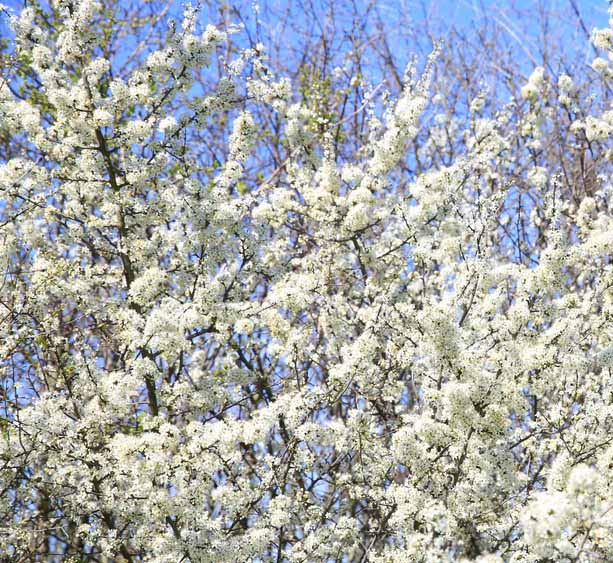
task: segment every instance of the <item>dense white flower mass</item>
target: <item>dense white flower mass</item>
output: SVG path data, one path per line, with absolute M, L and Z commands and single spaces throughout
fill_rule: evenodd
M 188 7 L 181 25 L 143 13 L 119 28 L 123 12 L 91 0 L 58 1 L 28 7 L 11 17 L 10 68 L 0 83 L 0 167 L 0 562 L 300 563 L 604 563 L 613 561 L 613 210 L 611 176 L 613 116 L 608 99 L 591 114 L 579 108 L 581 85 L 569 69 L 558 76 L 538 65 L 503 105 L 482 86 L 459 114 L 444 110 L 445 96 L 435 95 L 438 46 L 420 71 L 409 65 L 396 98 L 368 84 L 364 74 L 349 75 L 346 90 L 303 69 L 300 88 L 273 70 L 265 45 L 228 43 L 241 30 L 202 24 L 197 8 Z M 601 55 L 593 64 L 608 92 L 613 28 L 591 36 Z M 558 154 L 550 132 L 571 138 L 572 159 Z M 153 49 L 148 43 L 161 25 L 163 41 Z M 132 37 L 134 50 L 112 46 Z M 338 66 L 332 79 L 343 80 L 347 68 Z M 344 110 L 355 91 L 355 111 Z

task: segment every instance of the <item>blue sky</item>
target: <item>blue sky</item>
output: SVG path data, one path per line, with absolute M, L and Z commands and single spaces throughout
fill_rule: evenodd
M 422 19 L 426 13 L 445 20 L 447 24 L 461 27 L 492 14 L 494 8 L 505 16 L 509 22 L 517 22 L 519 16 L 523 20 L 522 25 L 528 24 L 540 10 L 552 11 L 557 13 L 570 12 L 574 13 L 576 7 L 588 28 L 605 25 L 607 20 L 607 0 L 356 0 L 354 4 L 364 7 L 370 3 L 377 4 L 378 9 L 394 18 L 400 9 L 417 20 Z M 16 11 L 25 5 L 32 5 L 32 1 L 22 0 L 4 0 L 1 4 Z M 288 4 L 287 0 L 259 0 L 259 5 L 263 8 Z M 338 6 L 353 4 L 352 0 L 339 0 Z M 229 0 L 229 4 L 247 6 L 252 2 L 233 2 Z M 210 2 L 215 9 L 224 3 L 219 0 Z M 175 0 L 176 7 L 180 8 L 186 2 Z M 322 0 L 313 0 L 313 5 L 317 6 Z M 40 2 L 46 4 L 47 0 Z
M 585 31 L 590 31 L 595 27 L 607 26 L 607 0 L 338 0 L 334 5 L 341 22 L 344 12 L 348 14 L 352 6 L 356 6 L 358 12 L 363 13 L 370 7 L 374 7 L 388 27 L 391 47 L 401 49 L 400 35 L 406 35 L 413 21 L 415 25 L 414 33 L 420 29 L 420 24 L 425 18 L 435 22 L 433 29 L 435 33 L 444 35 L 446 29 L 452 27 L 460 31 L 470 29 L 471 25 L 488 19 L 496 22 L 512 41 L 516 38 L 518 56 L 527 57 L 532 47 L 526 39 L 531 36 L 535 38 L 543 31 L 539 27 L 539 13 L 548 12 L 558 16 L 552 23 L 549 33 L 563 33 L 569 37 L 568 46 L 572 49 L 588 48 Z M 288 5 L 295 6 L 292 11 L 298 25 L 308 23 L 296 0 L 258 0 L 263 24 L 274 28 L 278 22 L 274 21 L 277 14 L 282 14 Z M 254 0 L 211 0 L 202 3 L 205 13 L 219 14 L 223 5 L 237 6 L 248 27 L 254 22 L 252 6 Z M 33 0 L 2 0 L 1 4 L 14 11 L 26 5 L 33 5 Z M 312 6 L 316 10 L 328 4 L 331 0 L 302 0 L 299 4 Z M 172 4 L 169 14 L 179 15 L 182 6 L 189 2 L 183 0 L 170 0 Z M 118 5 L 146 3 L 139 0 L 118 0 Z M 394 26 L 398 26 L 400 32 L 396 43 L 393 36 Z M 0 18 L 0 37 L 7 32 Z M 44 5 L 51 0 L 37 0 Z M 560 22 L 564 23 L 565 30 L 560 27 Z M 199 0 L 192 0 L 195 5 Z

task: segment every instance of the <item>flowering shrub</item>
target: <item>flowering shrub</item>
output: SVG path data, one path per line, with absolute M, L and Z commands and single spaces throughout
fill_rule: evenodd
M 500 103 L 483 88 L 462 113 L 443 111 L 436 66 L 443 49 L 436 49 L 422 69 L 409 65 L 398 97 L 389 96 L 356 75 L 343 95 L 326 83 L 303 85 L 303 98 L 269 65 L 264 45 L 228 50 L 231 35 L 242 31 L 201 24 L 196 9 L 187 9 L 181 26 L 145 15 L 126 20 L 93 0 L 56 0 L 46 9 L 35 4 L 10 17 L 13 33 L 0 86 L 1 190 L 0 388 L 0 561 L 176 562 L 294 562 L 604 562 L 613 561 L 613 221 L 610 170 L 613 110 L 589 111 L 575 77 L 538 66 L 518 88 L 519 96 Z M 600 55 L 593 64 L 604 86 L 610 86 L 613 28 L 592 35 Z M 360 101 L 355 115 L 335 115 L 333 98 L 355 92 Z M 365 117 L 359 134 L 349 127 L 358 114 Z M 568 148 L 564 155 L 553 152 L 552 138 Z M 130 38 L 135 49 L 115 49 Z M 163 38 L 151 49 L 150 35 Z

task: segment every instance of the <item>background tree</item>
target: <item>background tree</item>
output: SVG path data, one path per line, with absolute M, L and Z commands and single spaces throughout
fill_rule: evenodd
M 5 10 L 0 102 L 0 268 L 0 367 L 1 371 L 0 540 L 2 561 L 309 562 L 502 561 L 506 562 L 611 561 L 613 554 L 611 399 L 612 331 L 610 85 L 613 29 L 594 31 L 580 4 L 511 4 L 492 11 L 474 10 L 474 20 L 449 29 L 431 10 L 418 19 L 400 3 L 296 2 L 262 5 L 207 3 L 182 13 L 170 2 L 61 1 Z

